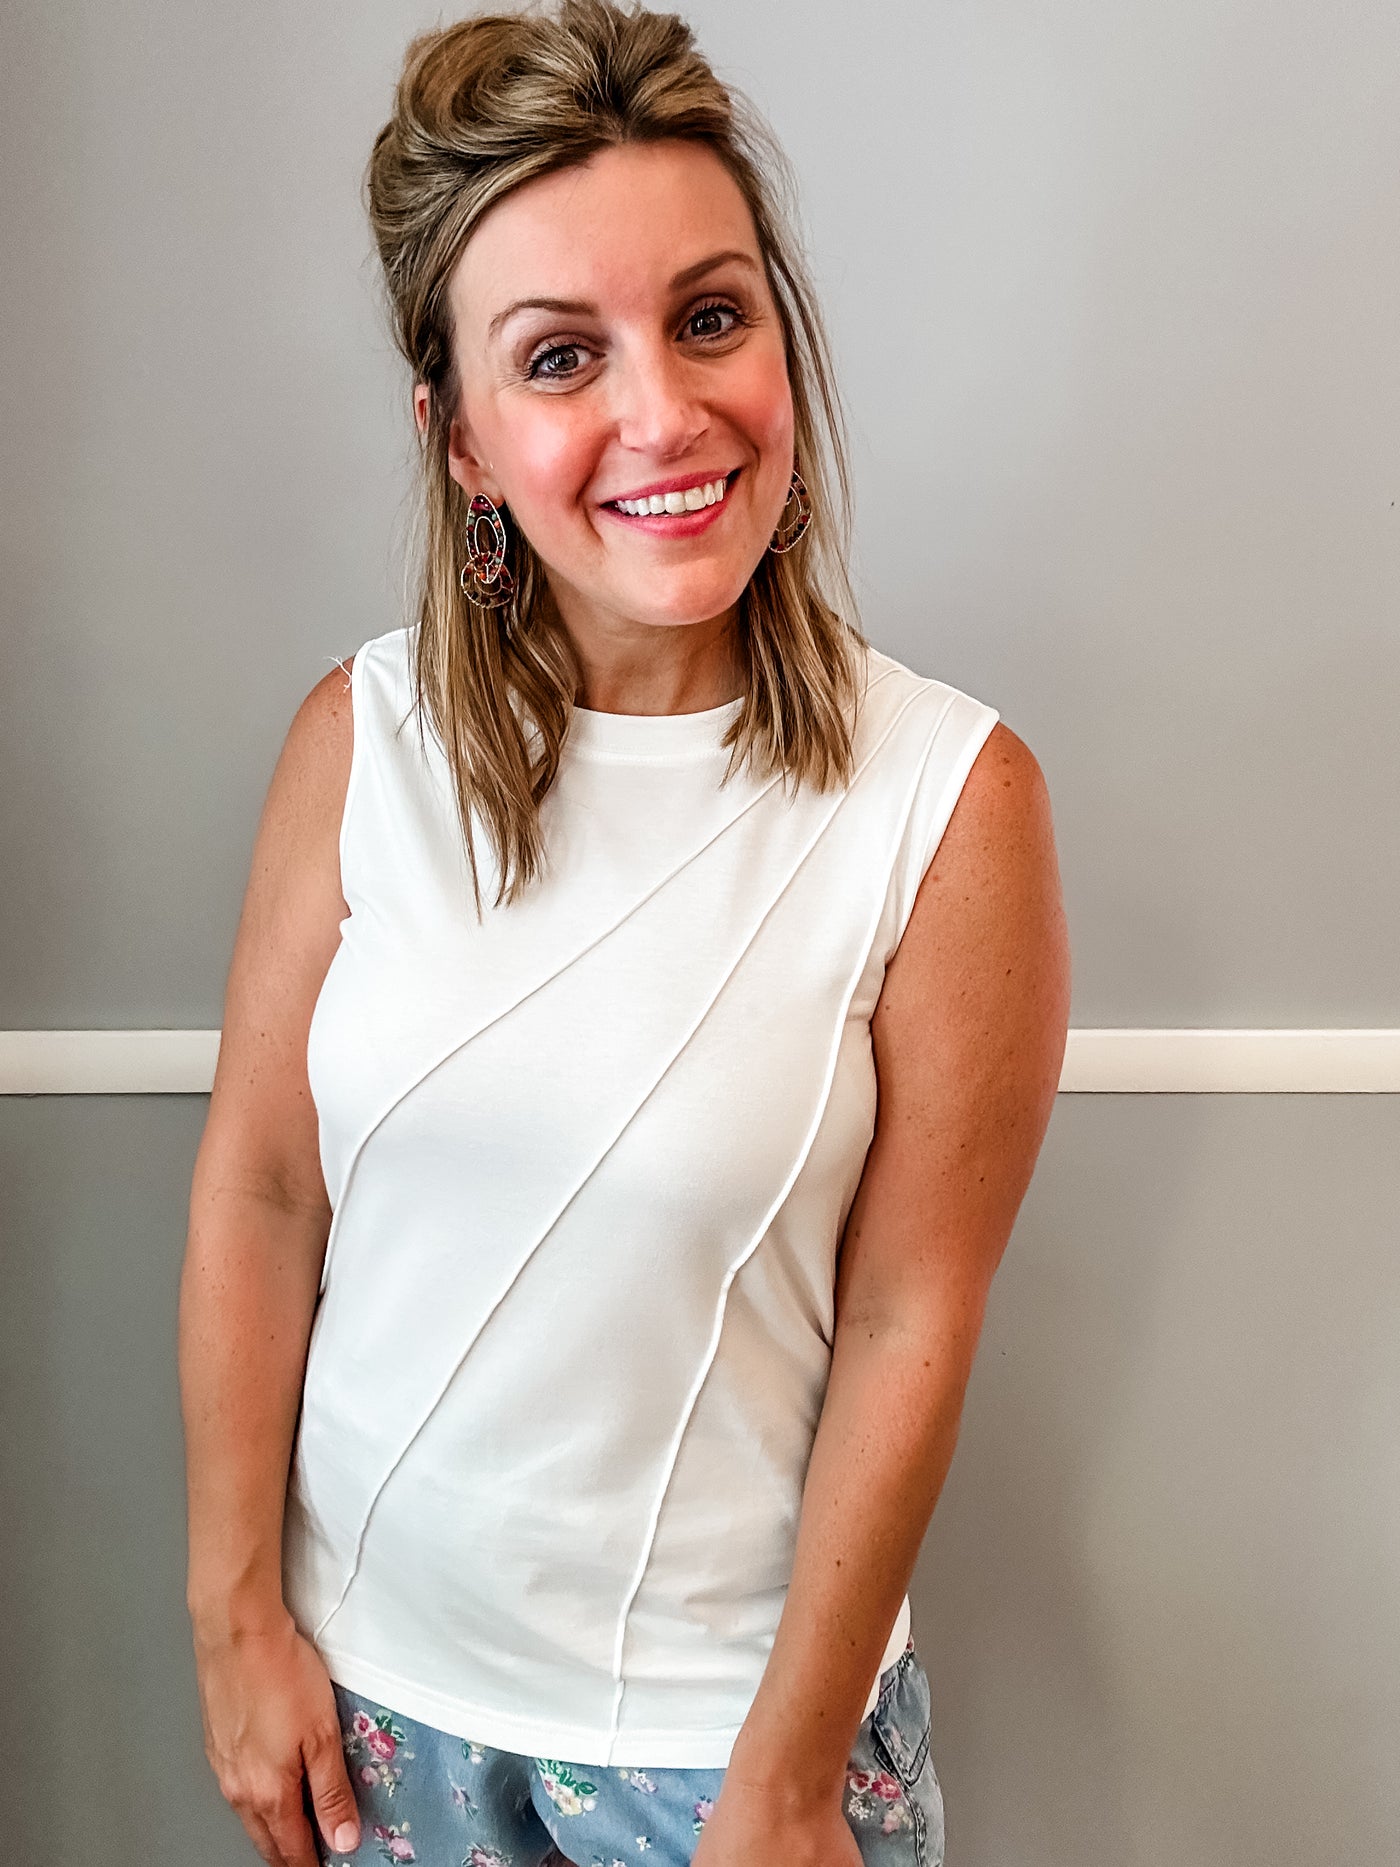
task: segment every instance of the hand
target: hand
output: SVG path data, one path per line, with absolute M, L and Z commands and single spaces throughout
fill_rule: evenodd
M 862 1867 L 862 1853 L 843 1811 L 844 1779 L 832 1797 L 796 1804 L 790 1792 L 780 1794 L 735 1775 L 728 1772 L 692 1857 L 692 1867 L 772 1867 L 779 1861 L 783 1867 Z
M 346 1766 L 333 1688 L 321 1657 L 289 1616 L 264 1631 L 230 1633 L 211 1639 L 196 1633 L 195 1645 L 206 1754 L 225 1799 L 233 1806 L 259 1855 L 271 1867 L 319 1867 L 313 1834 L 307 1818 L 304 1779 L 321 1833 L 330 1848 L 347 1855 L 359 1844 L 360 1822 Z

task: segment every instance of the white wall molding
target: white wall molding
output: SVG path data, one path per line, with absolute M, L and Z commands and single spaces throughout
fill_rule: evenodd
M 218 1030 L 129 1029 L 125 1030 L 36 1030 L 0 1032 L 0 1095 L 209 1093 L 221 1038 Z
M 1071 1030 L 1060 1085 L 1061 1093 L 1387 1093 L 1400 1094 L 1400 1029 L 1153 1029 L 1107 1028 Z M 207 1094 L 211 1088 L 220 1035 L 217 1030 L 41 1030 L 0 1032 L 0 1095 L 137 1094 Z
M 1060 1085 L 1061 1092 L 1098 1093 L 1400 1093 L 1400 1029 L 1350 1029 L 1104 1028 L 1071 1030 Z

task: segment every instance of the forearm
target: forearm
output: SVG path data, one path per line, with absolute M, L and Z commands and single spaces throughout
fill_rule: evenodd
M 292 1207 L 270 1196 L 197 1176 L 191 1202 L 191 1225 L 179 1300 L 179 1369 L 185 1436 L 188 1513 L 187 1603 L 197 1635 L 215 1639 L 267 1629 L 283 1620 L 281 1546 L 286 1484 L 326 1230 L 323 1216 Z
M 960 1350 L 934 1332 L 854 1321 L 838 1324 L 828 1387 L 808 1469 L 790 1586 L 763 1679 L 735 1747 L 729 1768 L 795 1795 L 823 1795 L 840 1787 L 872 1683 L 955 1449 L 968 1370 Z

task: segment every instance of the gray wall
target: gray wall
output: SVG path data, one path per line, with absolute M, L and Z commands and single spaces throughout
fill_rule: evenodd
M 1393 6 L 1072 0 L 1054 7 L 703 3 L 689 9 L 713 58 L 764 105 L 793 155 L 854 429 L 867 632 L 886 649 L 995 703 L 1050 778 L 1075 951 L 1075 1026 L 1395 1026 L 1400 657 L 1400 23 Z M 6 326 L 0 473 L 5 679 L 0 685 L 0 1028 L 214 1027 L 258 810 L 291 711 L 332 659 L 399 621 L 407 407 L 377 310 L 357 184 L 409 31 L 437 17 L 424 8 L 16 1 L 0 26 L 0 301 Z M 992 1301 L 957 1458 L 915 1576 L 915 1635 L 931 1674 L 952 1867 L 1352 1867 L 1400 1850 L 1399 1104 L 1393 1096 L 1063 1096 Z M 183 1605 L 183 1496 L 173 1354 L 176 1285 L 202 1097 L 3 1099 L 6 1667 L 24 1763 L 5 1830 L 15 1859 L 237 1863 L 255 1858 L 204 1765 Z

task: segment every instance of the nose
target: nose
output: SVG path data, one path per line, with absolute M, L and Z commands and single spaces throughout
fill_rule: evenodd
M 650 342 L 630 347 L 622 368 L 614 373 L 615 394 L 614 413 L 619 440 L 625 448 L 658 460 L 680 459 L 691 450 L 709 425 L 709 415 L 702 398 L 696 365 L 679 355 L 669 342 Z

